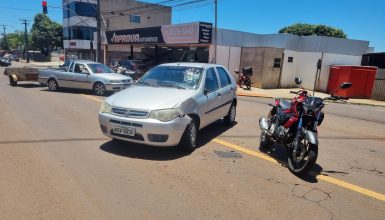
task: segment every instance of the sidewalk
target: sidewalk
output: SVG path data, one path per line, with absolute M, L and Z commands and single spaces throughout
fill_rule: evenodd
M 20 62 L 18 62 L 22 65 L 27 66 L 46 67 L 55 67 L 55 68 L 59 67 L 59 63 L 58 61 L 50 62 L 37 62 L 30 60 L 30 62 L 28 63 L 24 60 L 20 59 Z M 64 61 L 63 63 L 61 60 L 60 65 L 64 63 Z
M 269 89 L 253 88 L 252 86 L 251 90 L 240 88 L 237 89 L 237 95 L 239 96 L 258 97 L 273 98 L 278 97 L 282 98 L 291 99 L 294 95 L 295 94 L 290 94 L 290 90 L 297 91 L 299 90 L 299 88 L 283 89 Z M 349 99 L 346 103 L 353 104 L 358 104 L 365 105 L 378 106 L 385 107 L 385 101 L 380 101 L 369 99 Z M 315 96 L 319 97 L 324 98 L 329 96 L 330 95 L 325 93 L 319 92 L 315 92 Z M 312 95 L 312 91 L 308 90 L 311 95 Z

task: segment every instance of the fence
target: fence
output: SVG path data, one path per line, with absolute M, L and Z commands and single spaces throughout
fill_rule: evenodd
M 385 101 L 385 69 L 378 69 L 377 72 L 373 88 L 372 95 L 372 99 L 378 100 Z

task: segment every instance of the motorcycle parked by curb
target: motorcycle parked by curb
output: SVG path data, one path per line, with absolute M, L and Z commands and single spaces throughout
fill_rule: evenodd
M 325 106 L 327 101 L 347 100 L 348 98 L 333 95 L 335 91 L 329 97 L 323 98 L 312 96 L 302 87 L 299 91 L 289 91 L 296 96 L 290 102 L 284 99 L 275 99 L 275 104 L 268 104 L 273 107 L 269 112 L 267 117 L 260 117 L 259 124 L 261 130 L 260 143 L 261 149 L 266 149 L 270 147 L 275 143 L 285 145 L 288 153 L 288 167 L 290 171 L 296 175 L 301 176 L 306 174 L 311 171 L 316 162 L 318 154 L 318 147 L 319 143 L 318 138 L 317 127 L 321 125 L 324 118 L 324 113 L 322 110 Z M 348 82 L 341 83 L 338 89 L 346 89 L 351 87 L 352 83 Z M 297 85 L 301 85 L 302 80 L 296 77 L 295 82 Z
M 252 75 L 252 68 L 250 67 L 246 67 L 241 69 L 241 73 L 240 74 L 237 68 L 234 72 L 237 74 L 238 74 L 238 84 L 240 88 L 243 88 L 243 86 L 247 86 L 246 87 L 249 91 L 251 88 L 251 78 L 250 78 Z

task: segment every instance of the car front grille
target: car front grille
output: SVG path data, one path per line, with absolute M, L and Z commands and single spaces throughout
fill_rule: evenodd
M 129 118 L 147 118 L 147 117 L 149 113 L 148 111 L 134 110 L 130 109 L 118 108 L 112 108 L 112 112 L 117 115 Z

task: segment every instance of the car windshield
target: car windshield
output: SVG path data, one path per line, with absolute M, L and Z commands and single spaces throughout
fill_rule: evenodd
M 101 73 L 114 73 L 110 68 L 103 64 L 93 63 L 95 64 L 88 64 L 88 67 L 91 69 L 92 73 L 96 74 Z
M 140 85 L 158 87 L 171 87 L 181 89 L 197 89 L 202 75 L 203 69 L 201 68 L 182 66 L 159 66 L 152 69 L 148 72 L 139 80 L 137 84 Z

